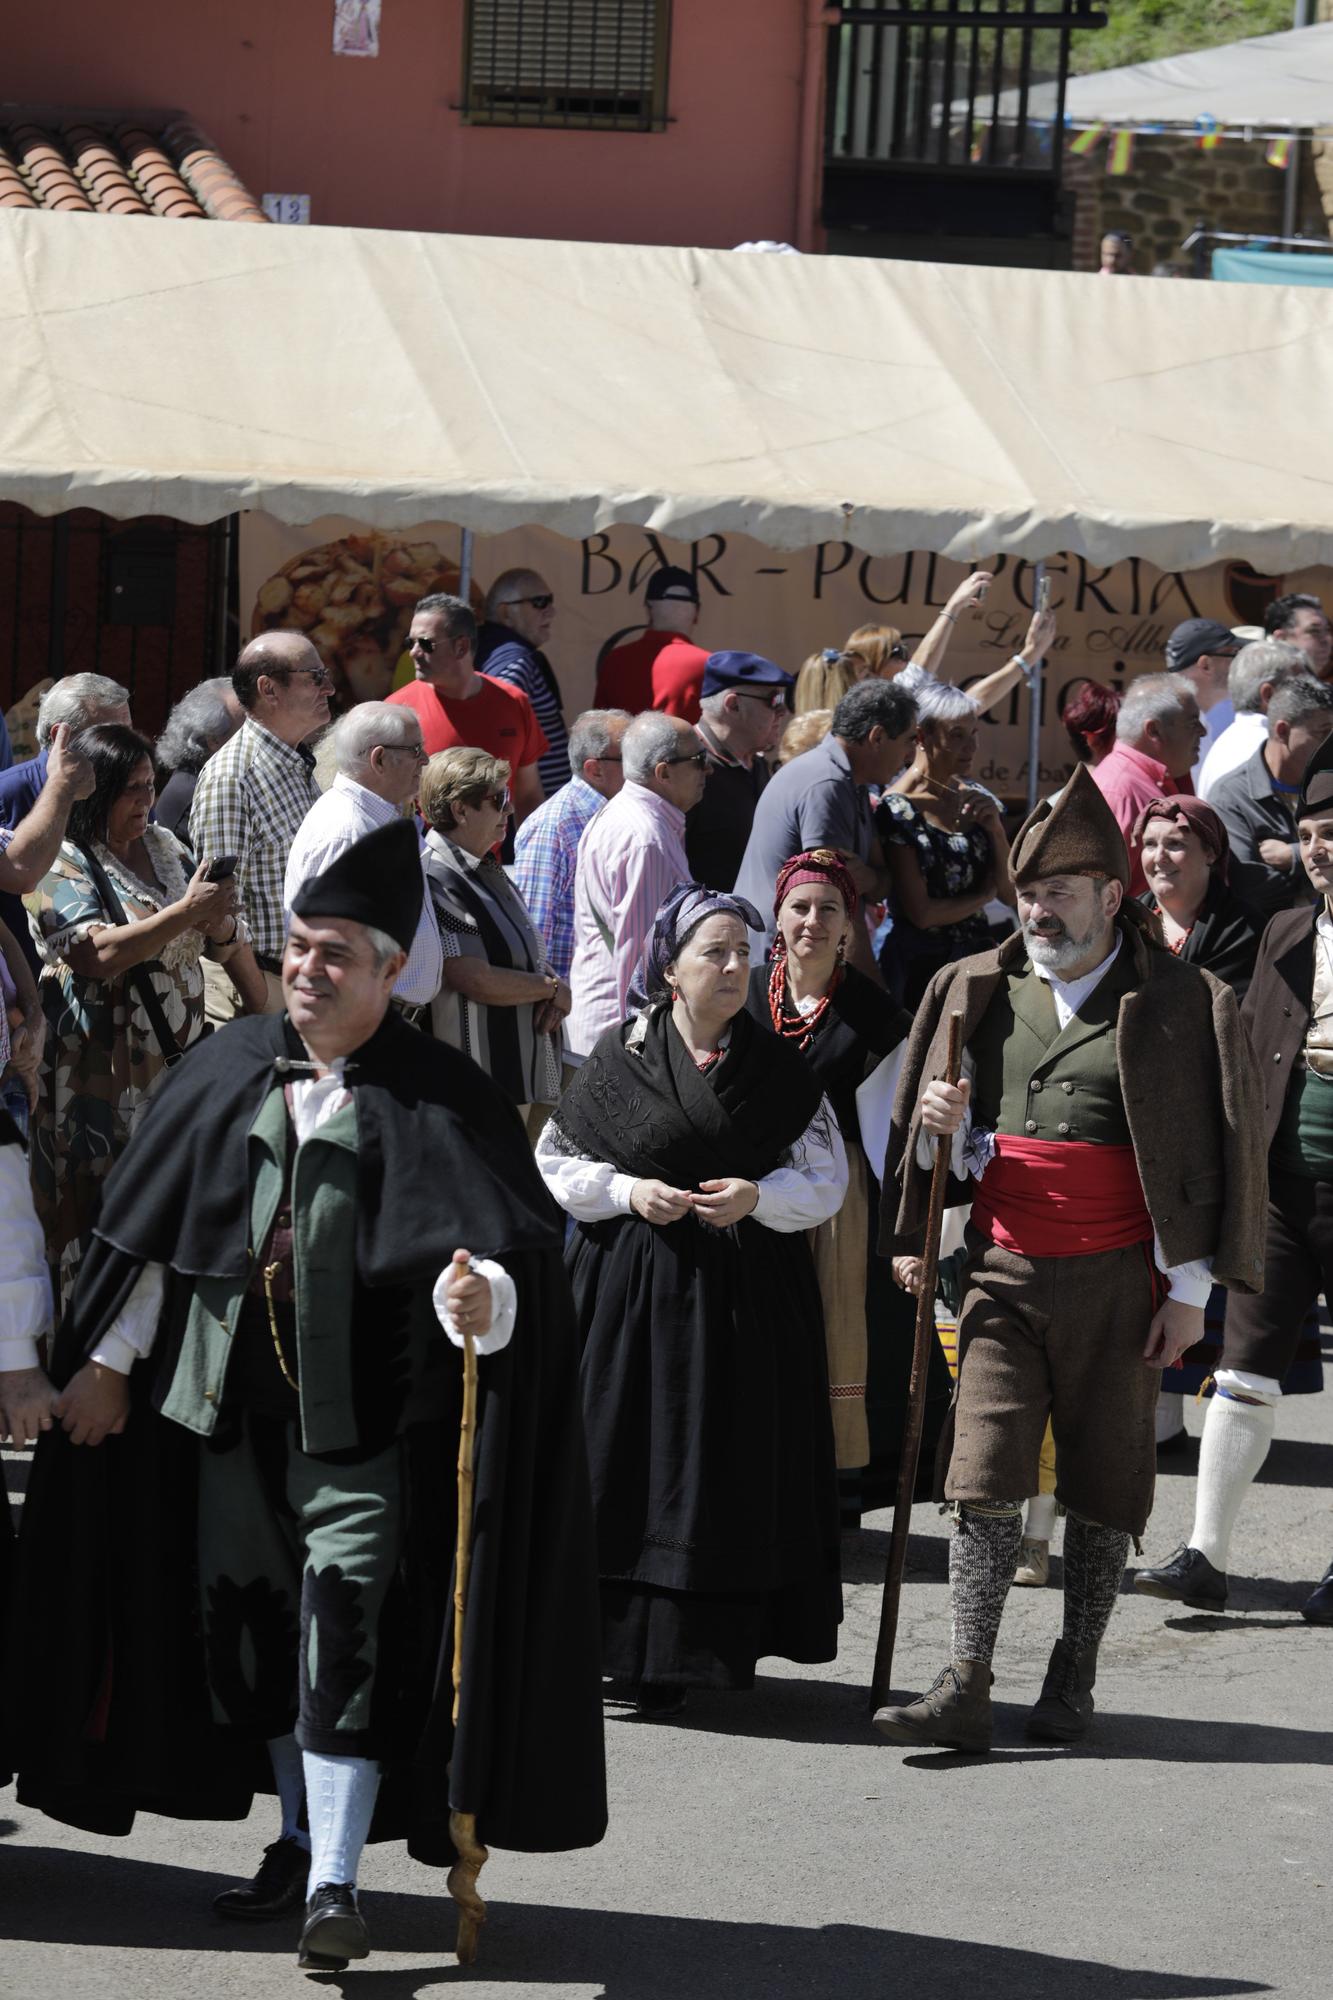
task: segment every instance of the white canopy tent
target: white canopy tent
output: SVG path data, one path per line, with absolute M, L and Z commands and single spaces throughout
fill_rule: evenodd
M 963 561 L 1068 551 L 1105 564 L 1136 553 L 1169 570 L 1243 557 L 1270 574 L 1333 561 L 1333 296 L 1257 286 L 1241 311 L 1221 314 L 1210 289 L 1034 271 L 348 230 L 187 224 L 0 211 L 0 495 L 45 514 L 85 505 L 121 518 L 161 513 L 197 524 L 254 507 L 295 525 L 335 511 L 384 529 L 443 519 L 484 533 L 537 524 L 574 539 L 621 521 L 682 537 L 732 529 L 784 550 L 845 538 L 872 555 L 931 549 Z
M 1179 55 L 1069 78 L 1066 91 L 1065 114 L 1076 125 L 1195 127 L 1201 118 L 1229 128 L 1251 128 L 1257 132 L 1333 130 L 1333 21 Z
M 1072 126 L 1196 131 L 1202 120 L 1235 131 L 1301 134 L 1333 130 L 1333 22 L 1322 22 L 1302 28 L 1068 78 L 1065 95 L 1065 119 Z M 1057 87 L 1052 80 L 1030 86 L 1023 109 L 1029 123 L 1051 122 L 1057 114 Z M 1020 114 L 1020 92 L 1011 86 L 994 98 L 977 97 L 974 115 L 1012 123 Z M 960 98 L 950 107 L 956 117 L 967 113 L 968 103 Z

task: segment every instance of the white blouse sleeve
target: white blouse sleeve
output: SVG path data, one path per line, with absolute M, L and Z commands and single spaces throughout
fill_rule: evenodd
M 35 1214 L 29 1178 L 28 1155 L 20 1145 L 13 1143 L 0 1147 L 0 1371 L 13 1372 L 39 1366 L 37 1341 L 52 1327 L 52 1296 L 42 1231 Z
M 143 1267 L 123 1306 L 92 1352 L 90 1359 L 121 1374 L 128 1374 L 135 1361 L 151 1353 L 156 1337 L 165 1290 L 166 1266 L 148 1262 Z
M 847 1160 L 840 1129 L 826 1097 L 793 1150 L 792 1163 L 765 1176 L 758 1184 L 760 1195 L 752 1216 L 760 1223 L 781 1233 L 792 1233 L 818 1226 L 837 1212 L 845 1196 L 848 1180 Z
M 594 1222 L 631 1213 L 630 1193 L 635 1183 L 634 1177 L 621 1172 L 610 1163 L 558 1151 L 549 1136 L 551 1129 L 549 1122 L 536 1146 L 535 1162 L 548 1191 L 564 1211 L 579 1221 Z

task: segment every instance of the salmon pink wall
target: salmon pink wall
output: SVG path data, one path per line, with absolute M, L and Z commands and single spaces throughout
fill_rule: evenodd
M 805 65 L 820 36 L 809 31 L 810 0 L 673 0 L 668 130 L 651 134 L 488 129 L 463 125 L 459 112 L 464 0 L 383 0 L 379 58 L 353 59 L 331 54 L 332 0 L 50 0 L 13 10 L 5 31 L 4 98 L 28 106 L 185 110 L 197 120 L 253 192 L 309 193 L 314 223 L 714 246 L 756 238 L 797 239 L 802 120 L 816 101 L 805 88 Z

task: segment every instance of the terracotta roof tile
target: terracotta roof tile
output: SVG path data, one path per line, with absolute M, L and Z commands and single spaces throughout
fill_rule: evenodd
M 266 222 L 261 207 L 191 119 L 179 112 L 139 114 L 0 106 L 0 206 L 170 218 Z

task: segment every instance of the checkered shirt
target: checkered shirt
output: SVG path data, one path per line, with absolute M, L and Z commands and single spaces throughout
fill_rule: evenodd
M 574 949 L 574 892 L 576 855 L 583 831 L 605 804 L 604 798 L 581 777 L 573 777 L 521 823 L 516 836 L 513 879 L 546 946 L 551 968 L 568 984 Z
M 303 820 L 320 793 L 314 774 L 314 758 L 305 747 L 290 747 L 249 716 L 238 733 L 206 761 L 199 775 L 190 812 L 191 844 L 199 860 L 233 854 L 239 856 L 236 877 L 239 899 L 258 956 L 280 960 L 285 936 L 283 889 L 288 854 Z

